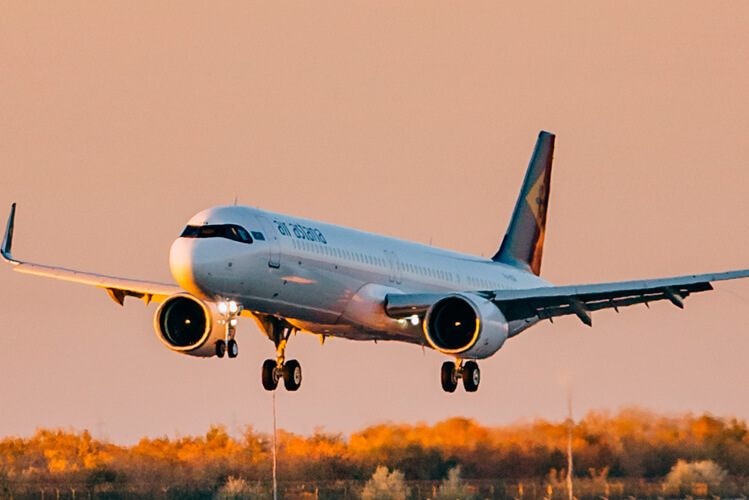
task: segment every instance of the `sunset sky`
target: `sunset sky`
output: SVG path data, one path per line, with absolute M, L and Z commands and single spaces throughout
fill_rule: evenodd
M 749 180 L 749 2 L 446 2 L 389 0 L 373 2 L 0 2 L 0 217 L 3 227 L 11 202 L 19 202 L 13 253 L 20 259 L 119 276 L 170 282 L 168 247 L 194 213 L 215 205 L 241 203 L 480 255 L 493 255 L 501 241 L 539 129 L 557 133 L 542 278 L 563 285 L 749 268 L 749 214 L 745 211 Z M 565 382 L 572 380 L 575 412 L 637 404 L 661 412 L 709 412 L 749 419 L 749 279 L 716 285 L 717 291 L 690 297 L 683 312 L 668 302 L 594 314 L 592 330 L 573 317 L 544 323 L 508 342 L 495 356 L 480 363 L 483 381 L 477 394 L 443 394 L 439 381 L 440 354 L 409 345 L 361 343 L 303 335 L 292 339 L 286 355 L 301 361 L 305 380 L 299 393 L 277 392 L 279 427 L 305 434 L 318 428 L 345 433 L 382 421 L 433 422 L 452 416 L 473 417 L 488 426 L 536 416 L 561 420 L 566 413 Z M 130 298 L 122 309 L 100 289 L 13 273 L 6 264 L 0 272 L 0 436 L 31 433 L 39 426 L 90 428 L 95 436 L 131 444 L 143 436 L 201 433 L 212 423 L 271 429 L 271 395 L 260 387 L 260 366 L 275 350 L 250 319 L 240 321 L 238 359 L 194 359 L 168 351 L 152 332 L 155 307 Z

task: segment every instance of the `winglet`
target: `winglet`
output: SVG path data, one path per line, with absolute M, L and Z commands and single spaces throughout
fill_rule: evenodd
M 5 232 L 0 253 L 3 259 L 14 264 L 20 263 L 12 257 L 11 250 L 14 227 L 14 223 L 16 208 L 16 203 L 12 204 Z

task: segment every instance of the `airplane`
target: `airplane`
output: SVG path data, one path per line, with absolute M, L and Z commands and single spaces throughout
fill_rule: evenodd
M 428 347 L 456 359 L 441 366 L 441 385 L 445 392 L 454 392 L 461 381 L 466 392 L 477 392 L 481 374 L 477 362 L 493 355 L 513 337 L 544 320 L 566 315 L 576 315 L 584 325 L 592 326 L 591 312 L 667 300 L 682 309 L 687 295 L 713 289 L 712 282 L 749 277 L 749 269 L 669 278 L 564 286 L 555 286 L 540 277 L 555 135 L 544 131 L 539 134 L 509 226 L 497 253 L 489 259 L 236 204 L 211 208 L 194 215 L 170 249 L 169 266 L 176 285 L 108 276 L 16 260 L 11 253 L 16 207 L 12 204 L 0 254 L 20 272 L 95 286 L 105 290 L 122 307 L 127 296 L 160 303 L 154 317 L 154 328 L 160 341 L 169 349 L 189 356 L 234 358 L 239 354 L 235 336 L 238 316 L 251 317 L 276 347 L 276 358 L 264 360 L 260 377 L 265 390 L 274 391 L 281 380 L 288 391 L 297 391 L 303 381 L 300 362 L 284 358 L 290 336 L 298 331 L 330 337 L 367 341 L 397 341 Z

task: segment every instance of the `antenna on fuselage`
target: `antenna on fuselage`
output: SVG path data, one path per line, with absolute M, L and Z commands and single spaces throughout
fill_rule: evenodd
M 235 195 L 234 206 L 237 206 L 238 199 L 238 195 Z

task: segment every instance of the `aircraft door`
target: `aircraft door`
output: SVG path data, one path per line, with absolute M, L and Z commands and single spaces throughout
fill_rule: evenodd
M 396 277 L 395 263 L 392 256 L 390 251 L 384 250 L 385 257 L 388 263 L 389 277 L 389 281 L 394 284 Z
M 395 252 L 391 251 L 391 252 L 395 266 L 395 279 L 397 284 L 400 284 L 402 281 L 402 265 L 400 261 L 400 260 Z
M 258 215 L 256 216 L 262 227 L 264 232 L 267 236 L 267 241 L 269 245 L 269 260 L 268 265 L 272 268 L 280 268 L 280 242 L 277 229 L 267 218 L 268 217 Z
M 394 282 L 398 284 L 402 283 L 402 267 L 399 259 L 397 255 L 394 251 L 384 250 L 389 264 L 390 272 L 390 282 Z

